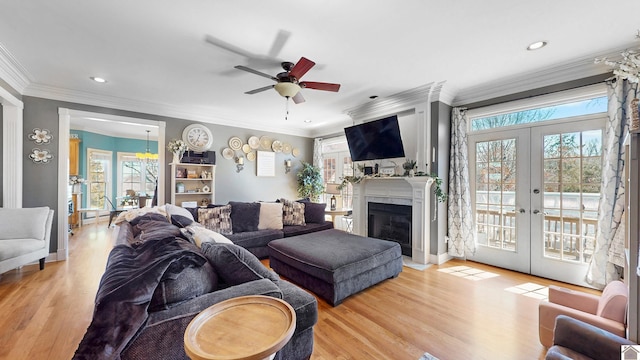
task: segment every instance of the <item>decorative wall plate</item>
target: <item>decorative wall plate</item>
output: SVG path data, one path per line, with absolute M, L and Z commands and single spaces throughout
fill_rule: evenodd
M 248 153 L 252 150 L 249 144 L 244 144 L 242 147 L 242 149 L 244 153 Z
M 48 144 L 51 140 L 53 137 L 49 132 L 49 130 L 45 129 L 34 128 L 33 133 L 28 135 L 29 139 L 34 141 L 37 144 Z
M 272 150 L 275 152 L 282 152 L 283 146 L 281 142 L 277 140 L 274 140 L 272 144 Z
M 255 161 L 256 157 L 256 153 L 255 152 L 251 152 L 247 154 L 246 157 L 249 161 Z
M 291 144 L 288 143 L 284 143 L 282 148 L 282 152 L 285 154 L 290 154 L 292 150 L 292 148 Z
M 292 153 L 292 154 L 294 157 L 298 157 L 300 154 L 300 150 L 297 148 L 293 148 Z
M 242 140 L 238 137 L 233 137 L 229 139 L 229 145 L 232 150 L 241 150 L 243 144 Z
M 272 139 L 266 136 L 262 136 L 260 139 L 260 144 L 262 149 L 265 150 L 271 150 L 272 143 Z
M 225 148 L 224 150 L 223 148 L 222 154 L 225 159 L 232 159 L 234 156 L 234 151 L 229 148 Z
M 37 148 L 33 148 L 31 154 L 29 154 L 29 158 L 35 163 L 39 163 L 44 164 L 49 162 L 53 157 L 53 155 L 47 150 L 41 150 Z
M 252 136 L 248 139 L 248 143 L 249 145 L 252 149 L 258 149 L 260 146 L 260 139 L 256 136 Z

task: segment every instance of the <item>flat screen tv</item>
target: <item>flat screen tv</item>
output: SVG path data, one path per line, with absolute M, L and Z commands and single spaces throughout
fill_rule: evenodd
M 359 161 L 383 159 L 404 157 L 405 155 L 397 117 L 396 115 L 389 117 L 349 127 L 344 129 L 350 152 L 352 161 Z

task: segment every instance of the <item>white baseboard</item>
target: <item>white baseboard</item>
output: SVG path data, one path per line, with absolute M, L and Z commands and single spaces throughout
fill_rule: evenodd
M 442 253 L 444 254 L 436 255 L 430 255 L 429 260 L 430 263 L 438 265 L 442 264 L 454 258 L 447 253 Z

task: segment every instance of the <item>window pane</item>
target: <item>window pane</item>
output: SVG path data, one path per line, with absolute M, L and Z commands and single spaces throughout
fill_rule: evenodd
M 577 116 L 607 112 L 607 98 L 604 96 L 596 98 L 558 105 L 520 111 L 493 116 L 471 119 L 471 131 L 483 130 L 551 120 Z

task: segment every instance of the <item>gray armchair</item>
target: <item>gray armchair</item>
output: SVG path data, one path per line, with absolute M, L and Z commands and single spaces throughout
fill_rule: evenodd
M 622 345 L 634 345 L 636 344 L 626 339 L 579 320 L 564 315 L 560 315 L 556 318 L 553 345 L 549 349 L 544 360 L 586 359 L 609 360 L 617 360 L 621 359 Z

